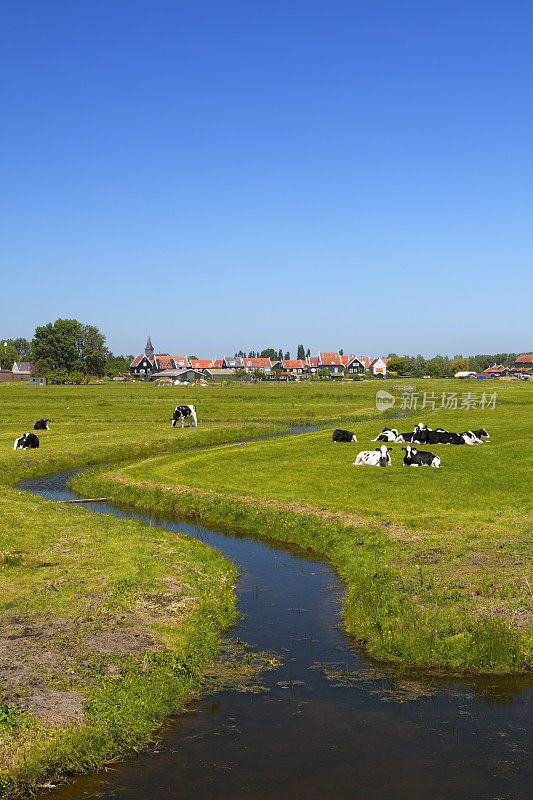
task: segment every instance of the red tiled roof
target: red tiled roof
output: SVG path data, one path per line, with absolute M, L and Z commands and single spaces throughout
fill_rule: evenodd
M 299 368 L 304 369 L 306 366 L 306 361 L 299 359 L 292 360 L 283 360 L 281 363 L 284 369 L 297 369 Z
M 173 357 L 172 357 L 175 363 L 177 368 L 185 367 L 189 367 L 190 366 L 188 358 L 184 356 L 175 356 Z
M 130 368 L 133 368 L 139 365 L 141 361 L 145 358 L 146 358 L 145 354 L 138 354 L 134 359 L 130 365 Z M 152 361 L 149 360 L 151 359 L 146 359 L 151 363 L 152 365 Z
M 360 356 L 359 359 L 363 364 L 366 370 L 367 369 L 368 369 L 373 360 L 373 358 L 366 356 Z
M 244 366 L 257 368 L 262 367 L 271 367 L 271 362 L 270 358 L 243 358 Z
M 207 368 L 207 369 L 215 367 L 215 360 L 202 360 L 194 359 L 196 360 L 191 360 L 190 364 L 194 368 L 198 369 Z
M 316 368 L 318 365 L 318 357 L 308 356 L 306 359 L 307 363 L 309 367 Z
M 533 354 L 529 353 L 531 354 L 523 354 L 521 355 L 517 358 L 515 363 L 533 363 Z
M 175 365 L 174 365 L 172 357 L 160 355 L 156 355 L 154 359 L 156 367 L 159 370 L 173 369 Z
M 346 367 L 347 365 L 356 357 L 352 354 L 348 355 L 341 355 L 342 364 Z
M 337 352 L 319 352 L 318 357 L 321 365 L 342 365 L 341 355 Z
M 217 368 L 222 368 L 223 363 L 223 359 L 218 359 L 214 361 L 214 367 Z

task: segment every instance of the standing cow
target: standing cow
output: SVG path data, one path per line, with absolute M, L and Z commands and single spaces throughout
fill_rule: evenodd
M 197 422 L 196 407 L 190 403 L 190 405 L 176 406 L 171 423 L 173 428 L 180 419 L 181 421 L 181 427 L 184 428 L 184 422 L 187 418 L 189 421 L 189 427 L 191 427 L 193 422 L 195 427 L 197 427 Z

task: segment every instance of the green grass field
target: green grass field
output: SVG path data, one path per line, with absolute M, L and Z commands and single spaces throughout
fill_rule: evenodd
M 84 492 L 107 496 L 142 507 L 188 514 L 308 547 L 329 558 L 346 583 L 345 624 L 369 651 L 379 657 L 455 670 L 510 672 L 531 669 L 531 549 L 529 480 L 531 473 L 531 385 L 490 384 L 499 393 L 495 410 L 417 412 L 393 423 L 406 431 L 419 419 L 456 430 L 485 426 L 493 441 L 477 447 L 434 447 L 442 459 L 442 469 L 404 469 L 399 445 L 393 445 L 393 468 L 352 467 L 357 451 L 375 446 L 369 442 L 390 418 L 375 411 L 374 398 L 381 382 L 323 383 L 162 389 L 151 384 L 62 387 L 0 386 L 0 639 L 11 666 L 0 673 L 0 788 L 6 797 L 60 774 L 92 768 L 144 742 L 158 723 L 200 687 L 203 666 L 216 652 L 218 633 L 234 619 L 233 565 L 204 545 L 133 522 L 92 516 L 91 512 L 27 496 L 12 485 L 21 478 L 79 466 L 125 463 L 112 469 L 88 471 L 75 480 Z M 326 427 L 314 433 L 198 451 L 188 448 L 285 430 L 293 424 L 319 424 Z M 40 433 L 40 450 L 13 452 L 13 442 L 40 417 L 49 417 L 52 430 Z M 196 403 L 200 425 L 199 429 L 170 428 L 170 417 L 175 404 Z M 454 381 L 409 381 L 422 391 L 473 391 L 472 385 Z M 360 443 L 332 445 L 331 432 L 336 423 L 356 431 Z

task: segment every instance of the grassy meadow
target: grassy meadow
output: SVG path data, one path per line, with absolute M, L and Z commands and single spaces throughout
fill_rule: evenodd
M 65 469 L 108 464 L 75 477 L 77 487 L 89 496 L 105 496 L 143 508 L 187 514 L 307 547 L 329 558 L 346 583 L 345 621 L 347 628 L 374 656 L 453 670 L 511 672 L 531 670 L 532 591 L 529 479 L 531 472 L 531 385 L 490 383 L 499 396 L 494 410 L 418 411 L 399 419 L 375 412 L 375 390 L 396 388 L 391 382 L 324 382 L 163 388 L 150 384 L 50 387 L 0 384 L 0 648 L 0 796 L 24 794 L 28 787 L 73 771 L 93 768 L 146 741 L 165 715 L 179 708 L 200 687 L 205 663 L 216 654 L 218 634 L 234 620 L 234 565 L 201 543 L 131 521 L 93 515 L 90 511 L 30 496 L 13 486 L 18 479 Z M 442 469 L 403 469 L 400 445 L 392 445 L 393 467 L 387 470 L 352 466 L 357 451 L 377 446 L 369 442 L 387 422 L 408 431 L 418 419 L 454 430 L 483 426 L 492 434 L 492 442 L 474 447 L 433 446 L 442 459 Z M 318 432 L 194 451 L 190 448 L 283 431 L 296 424 L 322 425 Z M 13 452 L 13 441 L 42 417 L 50 418 L 51 431 L 39 431 L 40 449 Z M 198 407 L 199 429 L 170 428 L 173 406 L 193 402 Z M 408 381 L 422 391 L 480 391 L 488 387 L 449 381 Z M 336 424 L 357 431 L 358 444 L 332 444 L 331 433 Z

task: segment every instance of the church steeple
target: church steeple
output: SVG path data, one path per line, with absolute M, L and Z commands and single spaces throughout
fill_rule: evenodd
M 148 359 L 153 360 L 154 353 L 154 349 L 151 342 L 150 336 L 148 336 L 148 337 L 145 349 L 145 354 Z

